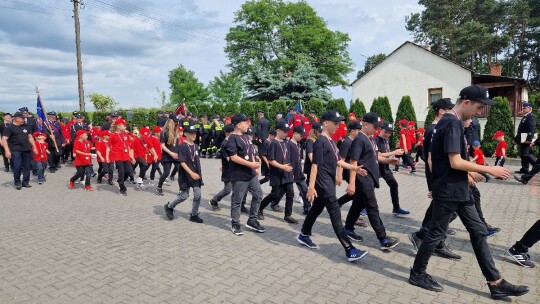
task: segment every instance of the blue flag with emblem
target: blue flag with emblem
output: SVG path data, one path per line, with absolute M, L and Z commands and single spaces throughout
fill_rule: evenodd
M 302 109 L 302 103 L 299 99 L 298 101 L 295 105 L 295 109 L 298 114 Z
M 46 117 L 43 104 L 39 95 L 38 94 L 37 100 L 36 111 L 38 118 L 40 118 L 42 120 L 43 124 L 37 124 L 37 128 L 38 128 L 40 132 L 43 132 L 43 125 L 48 123 Z

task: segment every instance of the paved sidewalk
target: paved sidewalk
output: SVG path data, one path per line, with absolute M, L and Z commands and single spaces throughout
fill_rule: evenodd
M 201 214 L 204 224 L 196 224 L 188 221 L 191 204 L 190 199 L 177 207 L 175 221 L 165 221 L 163 204 L 174 197 L 178 188 L 176 184 L 164 188 L 165 197 L 153 195 L 153 187 L 141 192 L 129 186 L 128 197 L 119 196 L 114 186 L 92 184 L 96 190 L 88 194 L 79 184 L 75 190 L 67 189 L 67 179 L 75 172 L 73 167 L 65 166 L 57 173 L 47 175 L 47 184 L 17 191 L 12 187 L 12 175 L 0 172 L 0 303 L 286 303 L 491 303 L 488 290 L 475 259 L 464 226 L 457 220 L 451 225 L 458 233 L 448 238 L 448 245 L 464 257 L 462 261 L 451 261 L 435 257 L 431 259 L 428 271 L 444 285 L 445 290 L 439 294 L 408 285 L 407 278 L 415 255 L 406 235 L 417 229 L 429 203 L 426 195 L 427 189 L 423 173 L 414 176 L 402 173 L 397 174 L 403 208 L 412 210 L 409 218 L 392 217 L 389 190 L 384 183 L 377 192 L 383 221 L 390 235 L 400 239 L 402 243 L 389 253 L 380 252 L 374 232 L 370 227 L 356 230 L 366 240 L 357 247 L 369 250 L 369 256 L 354 264 L 346 262 L 343 249 L 335 237 L 326 210 L 314 227 L 314 240 L 321 247 L 316 251 L 298 245 L 295 239 L 303 219 L 300 205 L 294 205 L 294 216 L 301 221 L 298 225 L 285 224 L 282 213 L 266 212 L 266 220 L 260 222 L 268 229 L 266 233 L 258 234 L 247 231 L 239 238 L 230 232 L 230 197 L 221 202 L 222 212 L 212 213 L 207 201 L 221 188 L 219 160 L 202 160 L 204 182 Z M 540 180 L 537 176 L 530 185 L 523 186 L 512 180 L 478 184 L 482 193 L 484 213 L 489 223 L 502 228 L 500 233 L 489 239 L 496 265 L 508 282 L 530 285 L 530 293 L 513 301 L 517 303 L 540 303 L 540 268 L 526 269 L 510 262 L 505 252 L 540 216 Z M 540 243 L 529 252 L 540 263 Z M 341 214 L 345 217 L 349 207 L 345 207 Z M 270 193 L 266 184 L 262 191 Z M 344 193 L 344 185 L 337 192 Z

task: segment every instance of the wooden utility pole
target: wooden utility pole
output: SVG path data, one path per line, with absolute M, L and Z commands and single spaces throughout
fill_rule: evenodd
M 80 34 L 79 11 L 79 4 L 80 0 L 71 0 L 74 5 L 74 13 L 75 29 L 76 51 L 77 62 L 78 82 L 79 104 L 79 109 L 81 112 L 85 112 L 84 90 L 83 86 L 82 65 L 81 57 Z

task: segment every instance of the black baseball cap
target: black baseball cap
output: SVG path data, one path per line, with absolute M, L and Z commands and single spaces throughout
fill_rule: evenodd
M 159 114 L 163 114 L 165 113 L 161 110 L 160 110 L 156 113 Z
M 223 129 L 225 133 L 232 133 L 234 130 L 234 126 L 232 124 L 229 124 L 225 125 Z
M 489 98 L 489 93 L 487 89 L 481 86 L 477 85 L 471 85 L 461 90 L 459 95 L 461 99 L 481 102 L 487 105 L 491 106 L 496 104 L 496 102 L 490 99 Z
M 322 124 L 318 122 L 316 122 L 312 124 L 312 129 L 318 131 L 318 132 L 322 132 Z
M 275 129 L 271 129 L 269 132 L 269 136 L 270 135 L 276 136 L 277 133 Z
M 331 110 L 324 112 L 321 118 L 321 120 L 322 122 L 327 121 L 340 122 L 345 121 L 345 117 L 341 116 L 338 112 Z
M 85 114 L 80 113 L 77 113 L 75 117 L 78 119 L 86 117 L 83 115 Z
M 198 129 L 195 124 L 190 123 L 189 125 L 183 128 L 183 132 L 186 133 L 194 134 L 198 133 Z
M 264 114 L 264 111 L 262 110 L 258 110 L 257 113 L 261 113 Z
M 234 125 L 236 125 L 241 122 L 249 120 L 248 119 L 248 117 L 246 115 L 242 114 L 235 114 L 231 119 L 231 123 Z
M 172 120 L 176 123 L 180 122 L 179 121 L 176 115 L 174 114 L 169 114 L 168 118 Z
M 290 127 L 285 121 L 281 120 L 277 122 L 276 125 L 275 129 L 277 130 L 281 130 L 282 131 L 287 132 L 291 129 Z
M 383 124 L 382 130 L 383 129 L 387 131 L 392 132 L 394 131 L 394 125 L 392 123 L 388 122 L 383 122 L 384 126 Z
M 367 112 L 363 117 L 363 121 L 366 122 L 371 123 L 378 127 L 383 127 L 384 125 L 382 120 L 380 116 L 376 113 L 372 112 Z
M 11 113 L 7 112 L 2 115 L 4 116 L 13 116 Z
M 29 111 L 27 107 L 23 107 L 19 109 L 19 112 L 28 112 Z
M 442 98 L 438 100 L 434 102 L 433 102 L 431 106 L 432 106 L 433 110 L 445 109 L 448 110 L 452 109 L 454 106 L 450 98 Z
M 51 111 L 46 114 L 49 116 L 55 116 L 58 114 L 54 111 Z
M 72 114 L 72 116 L 76 116 L 78 113 L 78 111 L 73 111 Z
M 120 115 L 121 114 L 117 111 L 113 112 L 112 112 L 110 116 L 113 117 L 119 117 Z
M 305 134 L 305 130 L 303 126 L 295 126 L 293 129 L 293 133 L 298 133 L 302 135 L 303 137 Z
M 350 130 L 358 130 L 362 129 L 362 124 L 358 121 L 352 121 L 354 122 L 350 122 L 347 127 L 349 131 Z
M 22 112 L 18 112 L 20 111 L 16 112 L 13 114 L 14 119 L 15 118 L 20 117 L 20 118 L 24 117 Z
M 214 119 L 218 119 L 221 117 L 219 115 L 215 114 L 214 116 L 213 114 L 211 118 Z

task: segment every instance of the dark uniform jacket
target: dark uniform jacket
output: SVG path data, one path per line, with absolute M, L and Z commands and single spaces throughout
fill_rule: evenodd
M 523 133 L 527 133 L 526 142 L 531 142 L 534 136 L 535 131 L 537 122 L 537 117 L 531 112 L 527 114 L 522 118 L 518 127 L 517 133 L 514 139 L 515 143 L 522 143 L 521 138 L 521 134 Z

